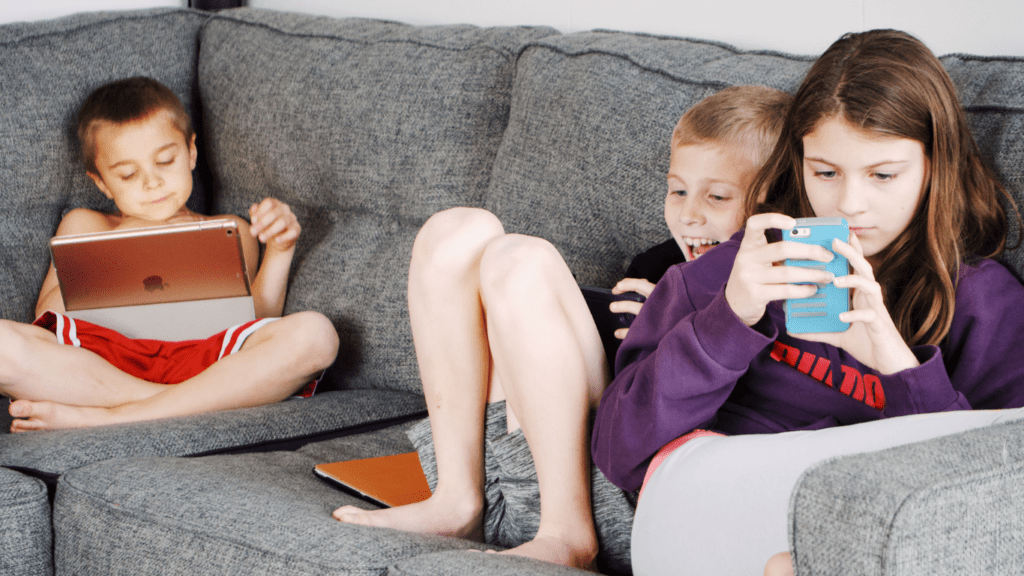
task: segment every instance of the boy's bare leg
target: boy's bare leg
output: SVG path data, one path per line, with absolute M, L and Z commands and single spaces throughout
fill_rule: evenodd
M 337 352 L 338 338 L 330 321 L 318 313 L 300 312 L 265 325 L 250 336 L 239 351 L 223 358 L 193 378 L 173 386 L 161 386 L 160 392 L 142 399 L 110 407 L 96 406 L 75 406 L 56 402 L 19 400 L 11 405 L 11 413 L 19 418 L 12 425 L 12 431 L 80 427 L 146 420 L 268 404 L 282 400 L 319 375 L 333 360 Z
M 539 529 L 535 539 L 505 552 L 581 568 L 592 568 L 598 548 L 590 497 L 589 409 L 596 406 L 610 377 L 600 337 L 576 282 L 555 248 L 541 239 L 509 235 L 490 245 L 481 267 L 481 273 L 491 354 L 507 399 L 510 431 L 521 425 L 536 466 L 541 502 Z
M 505 234 L 498 219 L 484 210 L 457 208 L 433 215 L 424 225 L 414 244 L 410 266 L 408 292 L 411 327 L 433 435 L 438 477 L 436 488 L 428 500 L 406 506 L 370 511 L 348 506 L 337 509 L 333 517 L 345 522 L 482 540 L 484 473 L 483 454 L 485 405 L 488 397 L 490 362 L 484 318 L 479 295 L 479 260 L 487 243 Z
M 771 557 L 767 563 L 764 572 L 764 576 L 794 576 L 794 570 L 790 552 L 781 552 Z
M 0 319 L 0 392 L 13 399 L 48 400 L 68 405 L 109 407 L 147 398 L 165 390 L 165 386 L 138 379 L 121 371 L 91 351 L 58 343 L 54 334 L 48 330 L 37 326 Z

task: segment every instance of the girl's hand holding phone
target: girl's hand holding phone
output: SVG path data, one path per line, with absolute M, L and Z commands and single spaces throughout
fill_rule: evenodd
M 918 360 L 899 333 L 884 303 L 881 287 L 874 278 L 872 266 L 863 255 L 863 249 L 855 234 L 851 232 L 849 244 L 836 239 L 833 243 L 833 251 L 847 258 L 853 271 L 850 275 L 835 278 L 833 284 L 839 288 L 851 288 L 851 310 L 840 314 L 839 319 L 851 325 L 845 332 L 829 333 L 811 333 L 797 335 L 802 339 L 827 343 L 847 351 L 862 363 L 884 374 L 890 374 L 920 365 Z
M 769 243 L 765 235 L 768 229 L 791 229 L 797 224 L 794 218 L 780 214 L 769 213 L 756 215 L 748 219 L 744 235 L 725 289 L 725 297 L 733 311 L 747 326 L 753 326 L 763 317 L 768 303 L 776 300 L 797 299 L 811 297 L 817 290 L 816 284 L 830 283 L 834 277 L 830 272 L 809 268 L 781 265 L 786 259 L 828 261 L 833 259 L 833 253 L 822 246 L 786 241 Z

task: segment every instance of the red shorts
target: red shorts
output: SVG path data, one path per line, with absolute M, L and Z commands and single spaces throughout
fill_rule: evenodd
M 178 341 L 167 341 L 129 338 L 111 329 L 47 310 L 33 324 L 49 330 L 55 334 L 59 344 L 75 346 L 92 351 L 123 372 L 150 382 L 165 384 L 176 384 L 194 377 L 222 358 L 239 350 L 250 335 L 276 318 L 254 320 L 228 329 L 206 339 Z M 297 394 L 306 397 L 311 396 L 315 390 L 317 381 L 312 381 Z

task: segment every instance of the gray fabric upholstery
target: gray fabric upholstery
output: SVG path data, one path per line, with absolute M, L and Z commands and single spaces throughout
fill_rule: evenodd
M 0 576 L 41 576 L 53 574 L 52 553 L 52 535 L 50 521 L 50 506 L 45 485 L 42 481 L 5 468 L 0 468 L 0 552 Z
M 1024 208 L 1024 154 L 1024 58 L 987 58 L 964 55 L 953 55 L 940 59 L 958 88 L 958 95 L 966 111 L 972 131 L 986 162 L 1013 197 L 1019 208 Z M 1004 259 L 1013 269 L 1019 277 L 1024 278 L 1024 248 L 1007 252 Z M 1016 220 L 1011 214 L 1012 242 L 1019 234 Z
M 0 151 L 0 201 L 4 207 L 0 224 L 0 317 L 25 322 L 32 321 L 38 292 L 49 263 L 47 243 L 65 212 L 76 207 L 112 210 L 114 204 L 106 199 L 86 176 L 77 156 L 76 111 L 90 91 L 112 80 L 135 75 L 151 75 L 169 86 L 191 110 L 199 111 L 192 96 L 197 54 L 196 35 L 207 17 L 198 11 L 156 9 L 143 11 L 82 14 L 48 21 L 11 24 L 0 27 Z M 191 204 L 201 210 L 201 194 Z
M 1024 530 L 1021 512 L 1024 501 L 1024 422 L 1016 421 L 877 452 L 827 460 L 806 471 L 793 490 L 790 507 L 790 540 L 797 576 L 856 574 L 867 576 L 1020 574 L 1024 569 Z
M 540 236 L 553 242 L 581 283 L 610 286 L 621 279 L 632 256 L 668 238 L 663 212 L 670 139 L 674 125 L 685 110 L 704 97 L 730 84 L 764 83 L 783 90 L 794 90 L 810 65 L 810 59 L 739 52 L 727 46 L 706 42 L 609 32 L 590 32 L 548 38 L 531 43 L 518 62 L 509 126 L 497 157 L 486 206 L 498 215 L 510 231 Z
M 543 236 L 557 245 L 580 282 L 607 286 L 618 280 L 632 256 L 667 236 L 661 214 L 672 125 L 689 105 L 727 85 L 761 83 L 792 91 L 813 59 L 780 54 L 744 52 L 713 42 L 609 32 L 561 35 L 548 28 L 415 27 L 391 22 L 335 19 L 244 9 L 209 15 L 188 10 L 159 9 L 86 15 L 0 27 L 0 318 L 29 322 L 47 261 L 46 244 L 64 213 L 77 206 L 111 210 L 75 161 L 74 113 L 88 91 L 114 78 L 146 73 L 168 84 L 193 111 L 200 138 L 200 175 L 191 205 L 199 211 L 244 214 L 250 204 L 271 195 L 290 203 L 304 227 L 293 269 L 286 311 L 319 310 L 330 317 L 342 336 L 341 354 L 324 383 L 340 391 L 266 407 L 92 430 L 0 435 L 0 466 L 16 467 L 51 481 L 63 474 L 53 508 L 57 569 L 73 574 L 206 573 L 325 574 L 572 573 L 523 559 L 460 552 L 473 543 L 338 524 L 329 512 L 343 503 L 362 504 L 313 478 L 312 464 L 410 450 L 402 426 L 309 444 L 298 451 L 154 459 L 273 447 L 405 418 L 424 409 L 406 312 L 405 284 L 412 239 L 422 223 L 437 210 L 460 205 L 488 207 L 511 231 Z M 808 473 L 793 498 L 793 534 L 798 574 L 1020 573 L 1021 448 L 1016 424 L 824 464 Z M 942 59 L 957 85 L 984 156 L 1019 203 L 1023 200 L 1024 59 L 957 56 Z M 0 575 L 16 550 L 20 569 L 51 573 L 49 506 L 40 480 L 0 468 Z M 1024 269 L 1024 251 L 1007 256 L 1019 275 Z
M 484 547 L 467 541 L 349 525 L 334 520 L 330 513 L 341 505 L 373 506 L 332 487 L 312 475 L 312 467 L 318 463 L 409 451 L 413 449 L 404 435 L 405 425 L 377 432 L 316 443 L 294 452 L 215 456 L 196 459 L 142 459 L 105 462 L 71 471 L 60 480 L 55 501 L 56 569 L 82 575 L 173 574 L 216 575 L 232 573 L 288 575 L 337 574 L 383 574 L 387 566 L 407 557 L 438 551 Z
M 406 277 L 413 236 L 431 213 L 456 205 L 481 205 L 494 156 L 507 121 L 512 76 L 517 52 L 525 41 L 553 33 L 549 28 L 478 28 L 467 26 L 414 27 L 390 22 L 333 19 L 243 9 L 212 19 L 203 32 L 199 77 L 212 166 L 217 176 L 216 210 L 241 213 L 268 194 L 289 203 L 304 226 L 294 264 L 286 312 L 315 309 L 332 318 L 342 338 L 339 358 L 324 380 L 327 386 L 420 390 L 411 340 L 406 303 Z
M 30 469 L 43 476 L 54 476 L 93 462 L 109 459 L 143 456 L 185 456 L 309 437 L 324 433 L 410 416 L 426 409 L 421 395 L 392 391 L 353 390 L 328 392 L 306 399 L 293 399 L 272 405 L 170 419 L 76 430 L 34 432 L 0 435 L 0 465 Z

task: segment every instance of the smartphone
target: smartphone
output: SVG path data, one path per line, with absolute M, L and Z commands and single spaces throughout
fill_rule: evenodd
M 620 300 L 630 300 L 638 302 L 644 302 L 645 298 L 637 292 L 628 292 L 621 294 L 613 294 L 611 289 L 586 285 L 579 285 L 600 334 L 609 364 L 613 364 L 615 355 L 621 341 L 613 335 L 616 329 L 623 328 L 628 328 L 635 317 L 634 314 L 613 312 L 608 308 L 612 302 Z
M 830 283 L 819 284 L 817 292 L 808 298 L 786 300 L 785 306 L 786 326 L 788 332 L 793 334 L 831 332 L 842 332 L 848 329 L 849 324 L 838 319 L 839 314 L 850 310 L 850 297 L 848 288 L 839 288 Z M 797 218 L 795 228 L 783 231 L 783 240 L 820 245 L 831 251 L 833 239 L 839 239 L 848 242 L 849 238 L 848 223 L 842 217 Z M 835 256 L 831 262 L 826 263 L 810 260 L 787 259 L 785 265 L 829 270 L 836 277 L 848 275 L 849 271 L 848 263 L 845 257 L 833 252 Z

